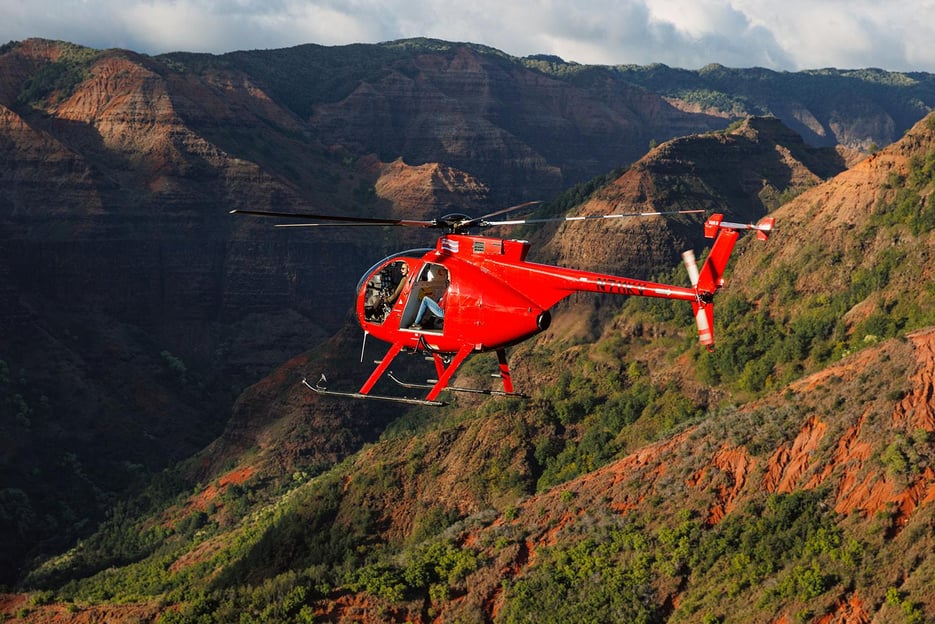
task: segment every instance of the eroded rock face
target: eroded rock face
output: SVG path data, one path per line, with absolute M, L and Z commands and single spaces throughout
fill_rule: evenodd
M 527 196 L 532 192 L 545 198 L 572 184 L 603 173 L 620 164 L 633 161 L 644 152 L 651 139 L 662 140 L 684 133 L 724 127 L 724 118 L 681 112 L 656 95 L 613 79 L 580 88 L 465 46 L 444 55 L 418 55 L 394 63 L 376 80 L 364 82 L 340 101 L 317 105 L 308 123 L 326 144 L 339 143 L 361 151 L 373 151 L 386 161 L 402 155 L 409 163 L 444 162 L 483 180 L 504 202 Z

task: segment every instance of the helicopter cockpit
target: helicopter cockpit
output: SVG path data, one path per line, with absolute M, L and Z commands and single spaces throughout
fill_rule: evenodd
M 364 318 L 368 323 L 383 324 L 403 290 L 414 268 L 421 264 L 421 258 L 429 249 L 419 249 L 402 252 L 385 258 L 371 267 L 364 275 L 358 284 L 356 291 L 359 296 L 362 288 L 366 288 L 364 295 Z

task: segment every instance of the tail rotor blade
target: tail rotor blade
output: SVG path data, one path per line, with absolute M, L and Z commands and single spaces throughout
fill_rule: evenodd
M 695 320 L 699 335 L 700 342 L 710 351 L 714 348 L 713 306 L 709 304 L 693 304 L 693 308 Z
M 691 284 L 693 287 L 697 286 L 699 279 L 699 270 L 693 250 L 688 250 L 682 253 L 683 261 L 686 267 L 690 280 Z

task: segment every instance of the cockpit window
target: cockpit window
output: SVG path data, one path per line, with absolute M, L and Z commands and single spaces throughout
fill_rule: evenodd
M 355 293 L 359 295 L 363 287 L 367 284 L 369 279 L 373 276 L 374 272 L 382 265 L 393 259 L 409 259 L 411 264 L 418 262 L 430 249 L 414 249 L 401 252 L 385 258 L 376 263 L 369 269 L 363 275 L 356 286 Z
M 364 305 L 365 319 L 370 322 L 379 324 L 383 323 L 406 284 L 410 273 L 409 263 L 405 260 L 400 260 L 386 265 L 371 276 L 367 284 L 367 290 Z
M 358 294 L 362 287 L 366 289 L 364 295 L 364 316 L 365 320 L 372 323 L 381 324 L 385 321 L 409 280 L 411 271 L 415 270 L 422 261 L 418 258 L 424 254 L 425 250 L 417 250 L 394 255 L 385 259 L 371 268 L 358 285 Z

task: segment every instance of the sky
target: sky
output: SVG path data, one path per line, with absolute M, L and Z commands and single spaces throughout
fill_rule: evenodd
M 484 44 L 515 56 L 547 54 L 583 64 L 661 64 L 692 70 L 714 62 L 730 67 L 756 67 L 793 71 L 831 67 L 842 69 L 876 67 L 892 71 L 935 71 L 935 0 L 591 0 L 575 2 L 567 0 L 171 0 L 0 0 L 0 43 L 34 37 L 63 40 L 99 49 L 124 48 L 151 55 L 175 51 L 222 53 L 239 50 L 282 48 L 308 43 L 330 46 L 421 37 Z

